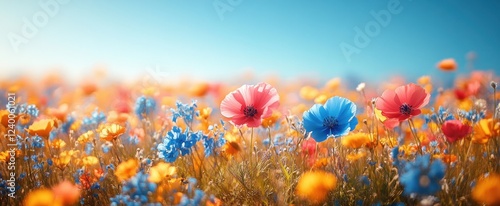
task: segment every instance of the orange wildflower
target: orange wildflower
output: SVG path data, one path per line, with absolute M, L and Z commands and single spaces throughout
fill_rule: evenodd
M 281 116 L 281 113 L 275 110 L 272 113 L 272 115 L 268 117 L 263 119 L 261 125 L 266 128 L 268 128 L 274 125 L 278 120 Z
M 453 58 L 447 58 L 449 59 L 444 59 L 440 61 L 437 65 L 437 68 L 441 69 L 443 71 L 455 71 L 457 68 L 457 64 Z
M 86 96 L 88 96 L 95 92 L 96 90 L 97 92 L 97 85 L 93 83 L 85 83 L 81 85 L 81 89 L 82 93 Z
M 52 188 L 52 190 L 55 196 L 55 198 L 61 201 L 63 205 L 72 205 L 76 203 L 79 199 L 80 195 L 80 189 L 74 184 L 66 180 L 62 182 L 61 182 Z
M 474 133 L 472 137 L 472 141 L 475 143 L 479 144 L 483 144 L 487 143 L 490 138 L 495 137 L 500 134 L 500 126 L 499 124 L 493 125 L 494 122 L 492 118 L 488 118 L 490 119 L 484 119 L 480 120 L 478 124 L 474 127 Z
M 137 172 L 138 166 L 139 168 L 139 164 L 138 160 L 133 158 L 119 164 L 116 169 L 115 174 L 118 180 L 118 181 L 122 181 L 127 180 L 134 176 Z
M 51 190 L 44 188 L 42 189 L 38 189 L 30 192 L 25 198 L 23 202 L 24 204 L 22 205 L 27 206 L 62 206 L 62 203 L 56 199 L 54 194 Z
M 63 104 L 56 108 L 50 108 L 47 110 L 47 114 L 56 118 L 63 122 L 67 119 L 66 118 L 68 111 L 68 106 L 67 104 Z
M 1 125 L 5 126 L 3 127 L 8 127 L 9 123 L 8 124 L 9 118 L 10 117 L 8 117 L 10 113 L 9 110 L 0 110 L 0 121 Z M 17 123 L 18 116 L 17 114 L 15 118 L 14 118 L 16 121 Z
M 298 184 L 296 188 L 296 194 L 302 198 L 307 200 L 314 204 L 318 204 L 324 202 L 329 192 L 335 188 L 337 183 L 337 178 L 333 174 L 322 171 L 310 171 L 310 172 L 303 173 L 299 179 Z
M 37 135 L 44 138 L 48 139 L 49 138 L 51 130 L 58 127 L 58 122 L 54 119 L 44 119 L 36 121 L 27 129 L 27 130 L 30 135 Z
M 202 82 L 197 84 L 196 84 L 190 88 L 188 92 L 191 96 L 198 97 L 202 97 L 206 95 L 208 93 L 209 89 L 210 88 L 208 83 Z
M 500 204 L 500 175 L 498 174 L 489 174 L 489 176 L 485 178 L 479 180 L 477 184 L 472 191 L 472 198 L 478 202 L 483 204 L 490 205 L 496 205 Z
M 457 161 L 457 156 L 452 154 L 437 154 L 432 156 L 434 157 L 432 158 L 440 159 L 444 162 L 448 164 L 452 163 Z

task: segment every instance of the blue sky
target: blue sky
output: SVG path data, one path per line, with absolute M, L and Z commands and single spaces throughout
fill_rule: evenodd
M 97 65 L 107 66 L 110 75 L 132 78 L 145 72 L 146 68 L 158 68 L 172 75 L 192 75 L 198 78 L 217 79 L 227 79 L 251 69 L 257 75 L 275 74 L 282 77 L 307 76 L 316 77 L 323 80 L 338 76 L 362 80 L 383 80 L 397 74 L 413 78 L 425 74 L 444 75 L 434 67 L 442 58 L 455 58 L 459 64 L 459 72 L 466 72 L 466 54 L 473 50 L 478 56 L 476 67 L 481 69 L 498 70 L 500 63 L 500 5 L 498 1 L 447 0 L 433 1 L 429 0 L 305 1 L 278 0 L 268 1 L 234 0 L 210 0 L 196 1 L 192 0 L 142 1 L 70 1 L 64 4 L 57 4 L 59 8 L 51 17 L 40 4 L 56 0 L 28 1 L 11 1 L 1 0 L 0 6 L 0 69 L 4 77 L 26 72 L 37 74 L 55 67 L 63 69 L 66 75 L 77 78 Z M 339 45 L 344 43 L 355 46 L 354 40 L 356 36 L 355 26 L 364 31 L 366 24 L 373 24 L 377 20 L 369 13 L 388 10 L 388 4 L 398 2 L 399 13 L 391 15 L 391 19 L 387 26 L 380 26 L 379 32 L 369 38 L 370 42 L 347 60 Z M 35 24 L 34 16 L 41 22 L 45 13 L 47 21 L 34 26 L 39 30 L 28 39 L 21 32 L 26 22 Z M 12 36 L 25 38 L 25 42 L 12 47 Z M 229 10 L 222 13 L 215 8 L 214 3 Z

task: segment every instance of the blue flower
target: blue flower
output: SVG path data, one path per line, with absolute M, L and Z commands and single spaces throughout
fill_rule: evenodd
M 348 99 L 336 96 L 329 99 L 327 101 L 324 105 L 316 104 L 303 114 L 304 123 L 304 127 L 307 133 L 312 132 L 311 135 L 317 142 L 321 142 L 332 136 L 336 138 L 342 136 L 346 135 L 355 128 L 358 123 L 356 116 L 355 118 L 356 110 L 356 105 Z
M 183 195 L 179 204 L 179 206 L 190 206 L 201 205 L 201 202 L 205 194 L 202 190 L 196 189 L 194 193 L 194 195 L 192 199 L 188 199 L 190 198 L 186 195 Z
M 149 98 L 142 96 L 136 100 L 135 109 L 135 114 L 140 118 L 138 119 L 142 119 L 147 116 L 153 113 L 156 109 L 156 102 L 153 98 Z
M 181 199 L 180 203 L 177 205 L 182 206 L 188 206 L 201 205 L 201 200 L 204 198 L 205 194 L 202 190 L 196 189 L 195 191 L 194 188 L 196 187 L 197 183 L 197 179 L 195 178 L 189 178 L 188 181 L 188 194 L 192 194 L 194 189 L 194 196 L 190 199 L 185 193 Z
M 34 148 L 41 148 L 45 146 L 44 141 L 41 137 L 37 136 L 36 136 L 32 137 L 31 147 L 32 146 Z
M 62 128 L 62 132 L 66 134 L 68 134 L 72 124 L 75 122 L 75 118 L 73 116 L 69 116 L 65 119 L 67 119 L 65 123 L 63 123 L 63 124 L 61 128 Z
M 107 154 L 110 150 L 113 145 L 113 144 L 107 141 L 108 142 L 103 143 L 101 146 L 102 151 Z
M 360 181 L 363 185 L 370 186 L 370 182 L 371 183 L 369 178 L 367 176 L 363 175 L 364 176 L 361 176 L 359 180 L 360 180 Z
M 171 109 L 173 115 L 172 116 L 172 121 L 175 122 L 176 122 L 177 118 L 183 118 L 183 119 L 188 126 L 189 126 L 192 121 L 193 121 L 193 117 L 194 115 L 198 116 L 198 111 L 196 111 L 197 106 L 196 101 L 191 101 L 193 102 L 189 105 L 190 104 L 184 104 L 181 102 L 177 101 L 176 103 L 177 109 Z
M 145 205 L 149 200 L 149 195 L 155 192 L 157 188 L 156 184 L 148 181 L 149 175 L 145 173 L 141 171 L 138 173 L 123 185 L 121 193 L 110 199 L 111 201 L 111 205 L 119 205 L 123 204 L 128 205 Z
M 158 144 L 157 148 L 159 157 L 163 159 L 168 162 L 174 162 L 179 155 L 185 155 L 190 154 L 192 148 L 196 143 L 196 142 L 200 140 L 201 136 L 203 136 L 201 132 L 193 133 L 188 131 L 182 132 L 180 128 L 175 125 L 167 134 L 162 143 Z
M 85 146 L 85 153 L 88 155 L 90 155 L 92 152 L 94 148 L 93 144 L 89 142 L 89 144 L 88 142 Z
M 104 113 L 103 112 L 99 112 L 96 110 L 95 110 L 90 117 L 84 117 L 82 121 L 82 125 L 81 127 L 87 130 L 96 129 L 98 125 L 106 121 L 106 117 Z
M 403 174 L 400 177 L 400 182 L 404 187 L 404 194 L 409 196 L 414 193 L 421 195 L 432 195 L 439 191 L 441 188 L 439 181 L 444 177 L 445 173 L 445 166 L 440 160 L 436 159 L 431 164 L 430 160 L 430 156 L 431 155 L 427 154 L 423 156 L 417 156 L 414 162 L 406 162 L 405 167 L 399 172 Z
M 147 199 L 148 194 L 153 193 L 156 191 L 157 185 L 154 183 L 148 181 L 148 179 L 149 175 L 145 174 L 142 171 L 138 173 L 127 182 L 122 189 L 123 192 L 131 192 L 130 195 L 133 199 L 138 199 L 143 203 L 147 203 L 148 201 L 148 197 Z

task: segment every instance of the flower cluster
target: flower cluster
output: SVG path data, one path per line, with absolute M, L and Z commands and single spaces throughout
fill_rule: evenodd
M 173 82 L 152 86 L 135 84 L 111 85 L 97 82 L 84 82 L 76 86 L 57 80 L 47 85 L 21 79 L 7 82 L 0 81 L 0 101 L 3 105 L 8 95 L 19 95 L 14 106 L 0 109 L 0 203 L 7 205 L 207 205 L 211 206 L 230 205 L 467 205 L 483 204 L 499 206 L 500 164 L 500 121 L 496 75 L 481 71 L 474 71 L 455 80 L 454 86 L 436 89 L 440 79 L 430 75 L 422 76 L 415 82 L 405 82 L 401 77 L 378 84 L 371 82 L 346 82 L 336 77 L 322 83 L 313 81 L 281 82 L 277 79 L 270 79 L 268 83 L 245 84 L 226 82 Z M 459 69 L 455 59 L 445 59 L 436 66 L 449 74 Z

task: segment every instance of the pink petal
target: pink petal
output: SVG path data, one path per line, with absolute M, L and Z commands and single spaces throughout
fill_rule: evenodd
M 393 119 L 387 119 L 387 120 L 383 122 L 384 126 L 390 129 L 392 129 L 399 125 L 400 121 L 399 123 L 398 119 L 397 119 L 391 118 Z
M 233 118 L 233 117 L 238 115 L 242 115 L 241 109 L 242 103 L 236 99 L 234 93 L 231 93 L 227 95 L 221 103 L 220 110 L 221 108 L 221 113 L 224 117 L 229 118 Z

